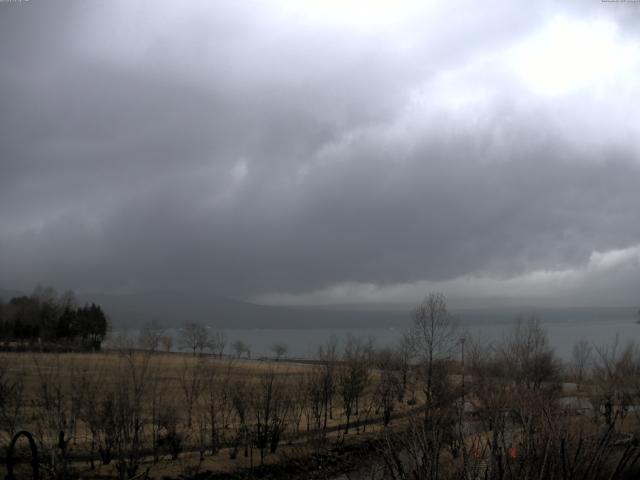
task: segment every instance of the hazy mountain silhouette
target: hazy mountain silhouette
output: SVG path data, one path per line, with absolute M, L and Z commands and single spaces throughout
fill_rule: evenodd
M 25 293 L 19 291 L 13 290 L 9 290 L 0 288 L 0 297 L 4 302 L 8 302 L 11 298 L 19 296 L 25 295 Z
M 103 293 L 92 293 L 78 294 L 78 302 L 83 303 L 94 302 L 102 306 L 115 329 L 136 328 L 154 320 L 165 327 L 176 327 L 188 321 L 198 322 L 217 328 L 231 329 L 236 328 L 336 328 L 397 327 L 404 328 L 410 325 L 413 305 L 401 304 L 361 304 L 297 307 L 261 305 L 204 292 L 151 291 L 125 294 Z M 557 322 L 594 321 L 602 319 L 636 321 L 638 309 L 629 307 L 565 306 L 537 306 L 529 304 L 522 298 L 519 303 L 515 300 L 493 299 L 481 302 L 476 300 L 452 299 L 450 312 L 460 324 L 512 322 L 519 317 L 528 317 L 532 315 L 546 322 Z M 0 297 L 6 302 L 12 297 L 26 294 L 19 291 L 0 289 Z
M 401 304 L 363 304 L 301 307 L 269 306 L 255 304 L 212 294 L 192 292 L 147 292 L 121 295 L 107 294 L 79 295 L 79 299 L 84 302 L 93 301 L 101 305 L 109 315 L 115 327 L 136 326 L 155 320 L 167 327 L 178 326 L 186 321 L 193 321 L 219 328 L 345 328 L 356 329 L 360 327 L 409 327 L 411 320 L 412 306 Z M 594 321 L 601 319 L 624 319 L 634 321 L 637 309 L 626 307 L 575 306 L 569 307 L 528 305 L 524 301 L 519 305 L 496 302 L 492 305 L 465 305 L 465 302 L 455 301 L 451 307 L 451 314 L 462 324 L 479 323 L 512 322 L 519 317 L 535 316 L 546 322 Z
M 357 327 L 364 327 L 398 325 L 406 325 L 410 317 L 406 309 L 390 310 L 367 309 L 363 307 L 356 309 L 342 309 L 338 308 L 266 306 L 205 293 L 181 292 L 146 292 L 131 294 L 86 294 L 77 296 L 81 302 L 95 302 L 105 308 L 115 328 L 128 327 L 135 327 L 154 320 L 167 327 L 177 326 L 187 321 L 193 321 L 220 328 L 270 328 Z

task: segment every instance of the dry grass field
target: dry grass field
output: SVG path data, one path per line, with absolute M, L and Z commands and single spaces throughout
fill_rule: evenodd
M 381 428 L 383 406 L 377 394 L 383 382 L 381 370 L 358 364 L 351 369 L 339 363 L 327 362 L 316 365 L 279 361 L 263 361 L 168 353 L 151 353 L 131 350 L 99 353 L 5 353 L 0 355 L 2 382 L 10 392 L 3 408 L 4 428 L 0 437 L 3 446 L 8 445 L 11 435 L 20 429 L 32 432 L 37 441 L 41 458 L 50 458 L 49 469 L 83 476 L 131 478 L 141 474 L 156 478 L 195 474 L 200 471 L 230 472 L 307 456 L 328 443 L 360 440 Z M 395 416 L 412 408 L 407 401 L 392 401 Z M 348 420 L 344 397 L 353 388 L 353 394 L 348 397 Z M 351 426 L 345 436 L 347 419 Z M 351 379 L 354 371 L 362 376 Z

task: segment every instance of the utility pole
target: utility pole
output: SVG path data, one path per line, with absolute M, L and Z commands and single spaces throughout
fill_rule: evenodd
M 461 365 L 462 369 L 461 388 L 461 403 L 459 413 L 459 425 L 460 445 L 462 452 L 462 456 L 465 472 L 468 472 L 468 463 L 467 452 L 465 442 L 464 416 L 465 404 L 465 354 L 464 350 L 466 338 L 464 334 L 458 339 L 461 346 Z
M 466 338 L 464 335 L 460 338 L 461 350 L 461 355 L 462 377 L 461 383 L 462 389 L 462 395 L 463 409 L 464 411 L 465 393 L 465 353 L 464 349 L 466 340 Z

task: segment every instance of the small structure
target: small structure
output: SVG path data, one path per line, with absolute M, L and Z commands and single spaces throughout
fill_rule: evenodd
M 33 476 L 32 477 L 34 480 L 39 478 L 39 464 L 36 444 L 31 433 L 23 430 L 15 434 L 11 441 L 7 450 L 7 471 L 6 480 L 16 480 L 14 472 L 14 451 L 16 442 L 21 436 L 25 436 L 28 440 L 31 451 L 31 464 Z

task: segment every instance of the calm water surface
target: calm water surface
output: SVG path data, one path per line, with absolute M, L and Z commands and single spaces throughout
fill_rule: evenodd
M 611 346 L 617 337 L 622 345 L 632 340 L 640 343 L 640 324 L 636 324 L 637 314 L 634 309 L 623 309 L 603 311 L 580 309 L 540 311 L 537 315 L 548 334 L 549 340 L 559 357 L 566 359 L 570 358 L 573 345 L 583 339 L 595 346 Z M 277 343 L 285 343 L 288 348 L 287 357 L 310 358 L 315 357 L 319 346 L 336 337 L 339 345 L 344 343 L 349 336 L 359 337 L 365 339 L 373 339 L 375 345 L 379 347 L 396 345 L 411 323 L 408 318 L 406 327 L 370 328 L 265 329 L 220 329 L 226 336 L 228 342 L 227 353 L 231 351 L 230 345 L 236 340 L 241 340 L 250 346 L 253 358 L 274 356 L 270 348 Z M 465 332 L 478 339 L 488 342 L 496 342 L 502 340 L 513 329 L 515 314 L 508 312 L 468 311 L 458 316 L 459 330 L 460 334 Z M 167 332 L 176 338 L 175 347 L 179 346 L 177 329 L 172 329 Z M 137 331 L 129 331 L 127 335 L 136 337 Z
M 289 349 L 288 355 L 296 357 L 314 357 L 319 346 L 325 343 L 335 336 L 342 345 L 350 335 L 366 339 L 372 338 L 377 347 L 397 344 L 405 331 L 401 328 L 367 328 L 365 329 L 282 329 L 274 330 L 268 329 L 224 330 L 229 343 L 239 339 L 250 345 L 253 357 L 272 356 L 271 346 L 277 343 L 285 343 Z M 630 340 L 640 341 L 640 325 L 634 322 L 615 320 L 617 321 L 551 322 L 541 322 L 548 333 L 550 343 L 555 349 L 558 356 L 565 359 L 570 358 L 573 345 L 580 340 L 584 339 L 597 346 L 611 345 L 618 338 L 623 344 Z M 478 325 L 461 325 L 460 332 L 467 332 L 473 336 L 487 342 L 499 341 L 511 332 L 513 324 L 504 323 L 488 324 Z

